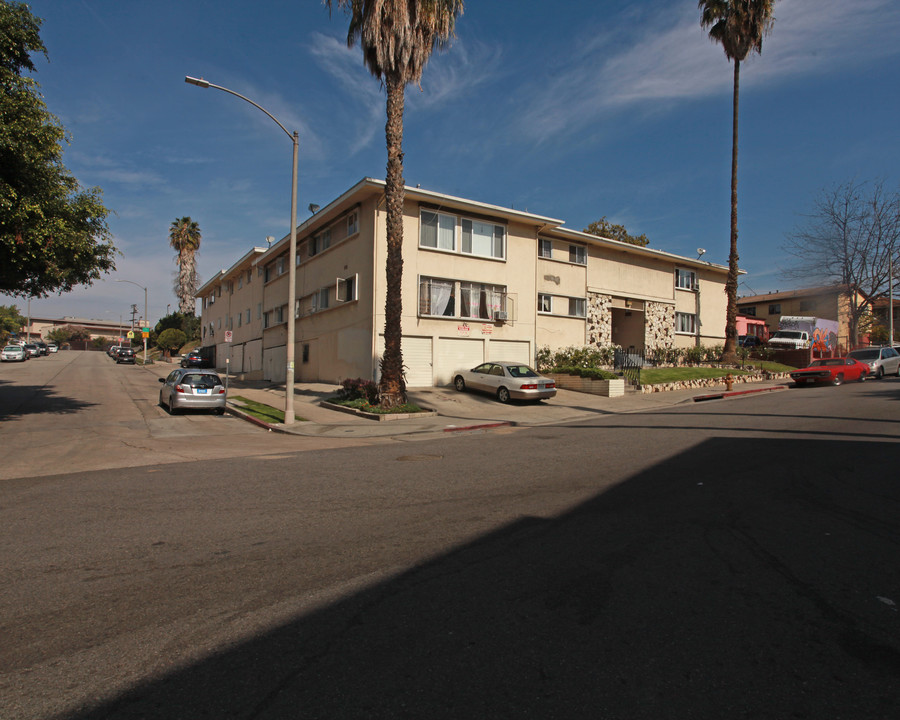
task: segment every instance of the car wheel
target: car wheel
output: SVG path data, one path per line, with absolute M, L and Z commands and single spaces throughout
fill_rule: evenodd
M 216 408 L 214 411 L 216 415 L 222 416 L 225 412 L 225 408 Z
M 500 403 L 508 403 L 510 399 L 510 394 L 508 389 L 504 387 L 500 387 L 497 392 L 497 397 Z
M 884 374 L 884 370 L 883 366 L 879 366 L 877 369 L 875 374 L 875 378 L 879 380 L 883 378 Z
M 844 375 L 842 373 L 838 373 L 835 377 L 832 383 L 834 386 L 838 386 L 842 384 L 844 379 Z
M 457 376 L 454 380 L 454 385 L 457 391 L 461 392 L 465 391 L 466 387 L 465 381 L 462 376 Z

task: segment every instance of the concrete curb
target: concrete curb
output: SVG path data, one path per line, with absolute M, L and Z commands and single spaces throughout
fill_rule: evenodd
M 752 394 L 777 391 L 786 390 L 787 386 L 776 386 L 763 388 L 749 389 L 734 391 L 727 391 L 720 393 L 696 396 L 692 398 L 692 402 L 701 402 L 705 401 Z

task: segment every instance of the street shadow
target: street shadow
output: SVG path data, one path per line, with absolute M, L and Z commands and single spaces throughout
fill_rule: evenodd
M 84 409 L 96 406 L 97 403 L 88 402 L 61 395 L 47 386 L 10 384 L 0 381 L 0 422 L 11 420 L 29 415 L 50 414 L 67 414 L 76 413 Z
M 760 718 L 892 718 L 900 701 L 900 642 L 896 631 L 900 581 L 900 488 L 894 479 L 900 463 L 900 445 L 893 443 L 715 438 L 676 455 L 554 518 L 525 517 L 376 586 L 135 688 L 105 705 L 64 716 L 70 720 L 208 718 L 597 718 L 606 720 Z M 768 460 L 770 472 L 742 468 L 741 457 Z M 565 469 L 534 468 L 565 481 Z

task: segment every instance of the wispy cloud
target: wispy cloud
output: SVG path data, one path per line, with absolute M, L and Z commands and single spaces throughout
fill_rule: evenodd
M 346 97 L 351 98 L 356 105 L 362 107 L 362 112 L 358 115 L 349 144 L 348 150 L 351 155 L 368 146 L 375 138 L 383 124 L 379 122 L 384 113 L 385 101 L 384 95 L 378 82 L 364 67 L 359 48 L 350 48 L 344 43 L 331 36 L 320 33 L 312 33 L 309 50 L 316 62 L 344 91 Z
M 576 60 L 551 80 L 542 78 L 546 91 L 538 92 L 531 106 L 538 109 L 522 114 L 520 128 L 524 135 L 542 138 L 572 131 L 596 120 L 599 116 L 626 109 L 642 109 L 653 103 L 674 103 L 731 91 L 731 68 L 721 47 L 711 42 L 699 23 L 699 13 L 694 3 L 685 3 L 676 11 L 649 21 L 643 33 L 610 55 L 609 48 L 599 42 L 585 43 Z M 900 30 L 900 3 L 892 0 L 782 0 L 775 5 L 776 21 L 772 33 L 763 41 L 763 58 L 747 58 L 748 72 L 741 75 L 743 87 L 787 83 L 803 75 L 819 75 L 900 53 L 896 39 Z

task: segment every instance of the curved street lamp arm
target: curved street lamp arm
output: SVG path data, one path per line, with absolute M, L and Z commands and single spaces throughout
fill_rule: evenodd
M 204 88 L 214 88 L 233 95 L 249 103 L 264 113 L 271 119 L 294 141 L 296 133 L 293 134 L 286 129 L 279 120 L 264 108 L 252 100 L 236 92 L 224 87 L 209 82 L 201 78 L 195 78 L 187 75 L 184 82 Z

